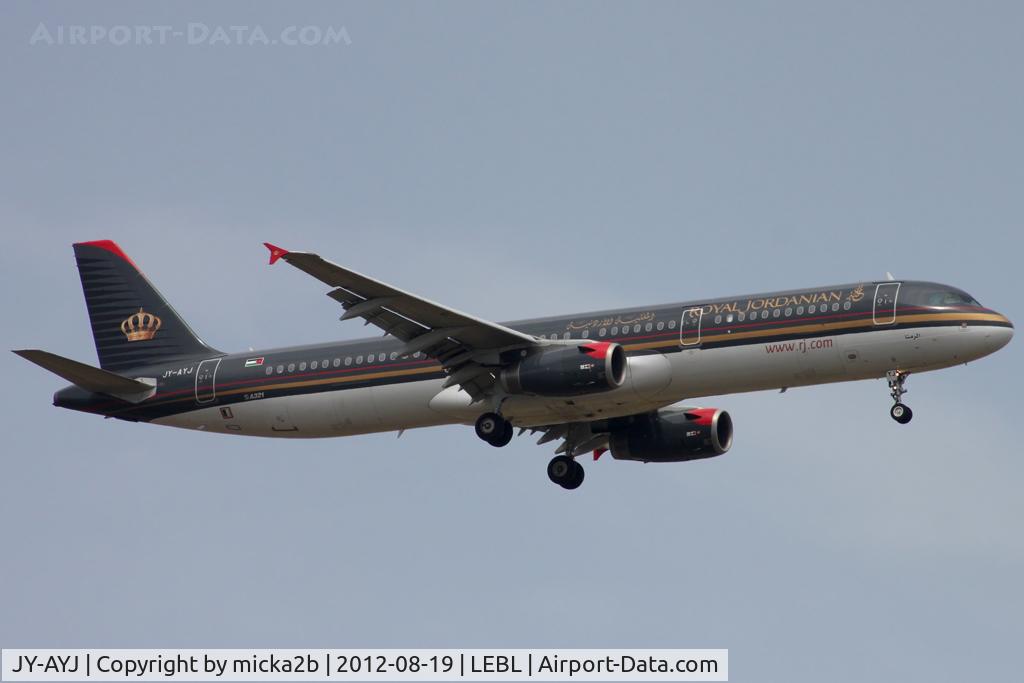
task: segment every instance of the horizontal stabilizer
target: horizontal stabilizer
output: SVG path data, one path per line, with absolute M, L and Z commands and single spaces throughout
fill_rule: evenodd
M 12 351 L 16 354 L 82 388 L 92 392 L 106 394 L 132 402 L 139 402 L 153 395 L 156 391 L 155 384 L 130 378 L 41 350 L 29 349 Z

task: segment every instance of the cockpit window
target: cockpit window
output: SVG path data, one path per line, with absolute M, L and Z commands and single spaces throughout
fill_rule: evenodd
M 933 306 L 980 306 L 979 302 L 974 299 L 965 293 L 953 291 L 945 291 L 941 292 L 936 292 L 929 295 L 928 305 Z

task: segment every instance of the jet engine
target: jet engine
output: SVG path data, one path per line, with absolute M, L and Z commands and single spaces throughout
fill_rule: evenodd
M 525 394 L 541 396 L 574 396 L 602 392 L 620 387 L 625 380 L 627 362 L 624 348 L 617 343 L 603 342 L 582 342 L 578 344 L 546 346 L 534 350 L 515 364 L 501 371 L 500 380 L 505 390 L 511 394 Z
M 711 408 L 666 408 L 658 411 L 630 418 L 624 424 L 614 425 L 609 434 L 609 450 L 614 458 L 647 462 L 676 462 L 707 458 L 723 454 L 731 448 L 733 436 L 733 423 L 727 411 Z

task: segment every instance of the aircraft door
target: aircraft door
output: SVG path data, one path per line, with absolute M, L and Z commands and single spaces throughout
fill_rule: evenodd
M 680 344 L 683 346 L 695 346 L 700 344 L 701 338 L 701 327 L 703 311 L 702 306 L 684 310 L 680 324 Z
M 197 403 L 202 404 L 211 402 L 216 398 L 215 387 L 215 379 L 217 370 L 221 361 L 220 358 L 201 361 L 196 371 L 195 388 L 195 399 Z
M 898 294 L 901 283 L 895 282 L 885 282 L 877 285 L 874 298 L 873 307 L 873 316 L 874 324 L 879 325 L 883 325 L 894 324 L 896 317 L 896 306 Z

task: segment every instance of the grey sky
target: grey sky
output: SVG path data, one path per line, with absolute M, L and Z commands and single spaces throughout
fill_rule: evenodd
M 360 336 L 359 323 L 341 323 L 322 286 L 290 268 L 266 268 L 263 240 L 312 251 L 458 308 L 497 320 L 898 275 L 953 283 L 1020 323 L 1024 92 L 1020 84 L 1024 11 L 1019 3 L 734 3 L 634 4 L 47 4 L 0 4 L 0 225 L 4 348 L 38 347 L 93 363 L 95 358 L 70 242 L 115 238 L 208 342 L 226 351 Z M 551 451 L 523 437 L 499 452 L 457 427 L 308 443 L 231 438 L 103 420 L 50 407 L 60 381 L 9 353 L 3 357 L 5 434 L 0 481 L 0 645 L 31 647 L 521 646 L 728 647 L 735 681 L 983 680 L 1018 672 L 1024 555 L 1018 342 L 976 365 L 910 378 L 913 424 L 895 425 L 883 381 L 709 399 L 735 416 L 738 437 L 729 455 L 704 462 L 661 466 L 600 460 L 572 495 L 548 483 L 543 470 Z M 329 46 L 29 46 L 40 24 L 260 25 L 270 34 L 290 25 L 345 26 L 352 43 Z

